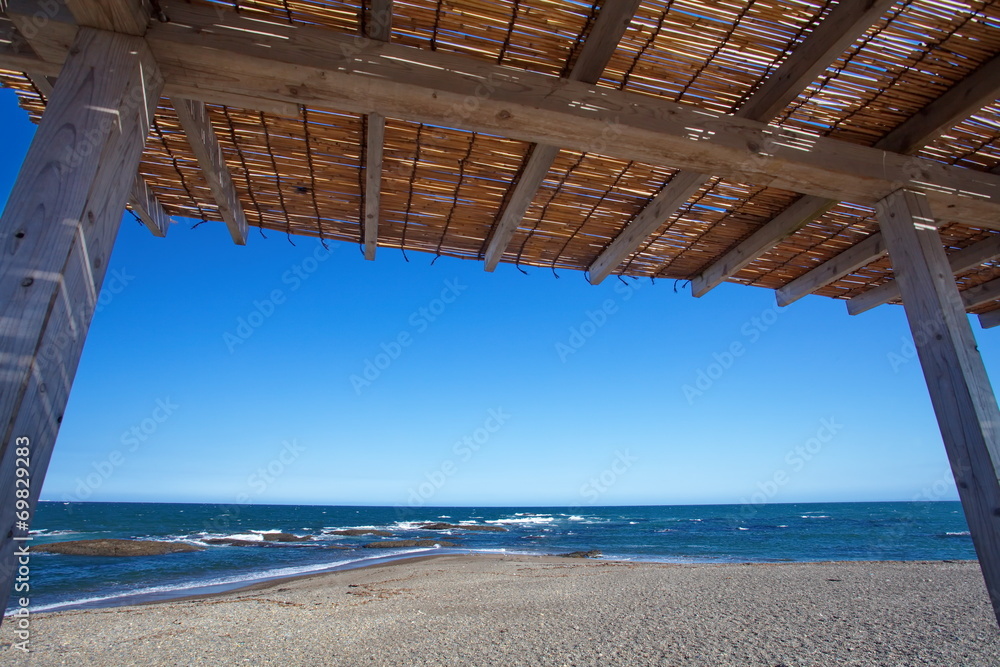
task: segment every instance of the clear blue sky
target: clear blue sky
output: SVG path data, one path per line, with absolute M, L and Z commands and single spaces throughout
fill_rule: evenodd
M 48 500 L 152 501 L 407 505 L 657 504 L 877 500 L 957 497 L 918 362 L 910 357 L 903 309 L 886 306 L 853 318 L 839 301 L 813 296 L 778 311 L 770 290 L 724 285 L 699 300 L 671 281 L 588 284 L 581 273 L 530 269 L 527 277 L 505 264 L 489 275 L 480 263 L 408 253 L 382 248 L 376 262 L 366 262 L 355 244 L 335 243 L 327 254 L 315 240 L 269 232 L 266 241 L 253 228 L 246 248 L 233 245 L 222 223 L 173 225 L 166 239 L 157 239 L 127 215 L 113 255 L 101 309 L 95 316 L 41 497 Z M 8 90 L 1 93 L 4 156 L 0 193 L 5 199 L 34 129 Z M 1000 368 L 1000 332 L 974 327 L 990 371 Z M 736 342 L 743 350 L 723 372 L 710 366 Z M 697 396 L 699 370 L 716 376 Z M 367 360 L 384 366 L 362 384 Z M 607 305 L 601 327 L 584 325 Z

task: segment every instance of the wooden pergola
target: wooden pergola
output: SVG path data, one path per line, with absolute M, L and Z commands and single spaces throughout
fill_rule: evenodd
M 191 0 L 5 0 L 0 18 L 0 77 L 39 126 L 0 222 L 0 351 L 0 499 L 0 590 L 5 601 L 16 569 L 15 547 L 25 534 L 16 439 L 31 440 L 29 508 L 33 512 L 124 209 L 128 206 L 157 237 L 167 233 L 174 215 L 226 226 L 236 244 L 248 244 L 249 227 L 358 245 L 369 260 L 392 248 L 484 261 L 487 272 L 501 264 L 582 270 L 594 285 L 613 275 L 686 279 L 697 297 L 726 281 L 774 289 L 781 306 L 813 293 L 843 299 L 852 315 L 889 302 L 904 305 L 994 609 L 1000 616 L 1000 414 L 966 313 L 976 313 L 985 328 L 1000 320 L 1000 2 L 936 0 L 520 0 Z

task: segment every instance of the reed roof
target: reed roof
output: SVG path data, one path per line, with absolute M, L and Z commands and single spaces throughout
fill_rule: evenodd
M 903 0 L 893 4 L 774 119 L 783 125 L 869 147 L 1000 54 L 1000 2 Z M 722 113 L 735 113 L 832 11 L 837 3 L 814 0 L 641 0 L 596 85 L 656 97 Z M 208 111 L 248 222 L 262 231 L 348 243 L 363 242 L 367 115 L 299 105 L 282 114 L 209 103 Z M 388 116 L 385 124 L 378 243 L 380 254 L 397 249 L 482 261 L 491 236 L 534 148 L 530 142 Z M 600 147 L 612 137 L 594 137 L 593 151 L 560 150 L 502 255 L 502 262 L 555 270 L 586 270 L 677 172 L 669 167 L 610 157 Z M 569 76 L 595 24 L 599 6 L 582 0 L 396 0 L 393 4 L 390 42 L 556 77 Z M 795 201 L 798 193 L 716 177 L 711 179 L 616 268 L 616 275 L 691 280 Z M 878 232 L 872 209 L 844 201 L 779 243 L 728 279 L 733 282 L 777 289 Z M 218 207 L 169 99 L 162 99 L 139 170 L 168 215 L 213 222 L 219 220 Z M 983 172 L 1000 168 L 1000 100 L 992 100 L 919 149 L 918 156 Z M 315 0 L 197 0 L 191 4 L 217 7 L 276 22 L 317 26 L 349 34 L 364 34 L 371 18 L 362 2 Z M 820 295 L 848 299 L 892 279 L 890 259 L 884 256 L 815 291 Z M 37 120 L 47 97 L 24 72 L 3 71 L 2 84 L 18 91 L 21 105 Z M 955 222 L 940 229 L 950 253 L 999 233 Z M 1000 276 L 1000 263 L 991 260 L 957 276 L 962 290 Z M 970 312 L 1000 309 L 994 300 Z

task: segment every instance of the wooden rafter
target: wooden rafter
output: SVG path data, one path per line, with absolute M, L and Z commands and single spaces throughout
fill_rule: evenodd
M 967 289 L 961 292 L 961 295 L 964 306 L 968 309 L 974 308 L 1000 299 L 1000 279 L 995 279 Z
M 149 230 L 157 237 L 165 237 L 171 221 L 145 180 L 141 175 L 137 175 L 132 187 L 128 204 L 130 208 Z
M 917 151 L 942 133 L 995 99 L 1000 95 L 1000 55 L 986 63 L 919 112 L 892 131 L 874 146 L 879 149 L 901 153 L 911 153 Z M 759 228 L 754 234 L 707 268 L 691 282 L 694 296 L 701 296 L 735 274 L 782 241 L 835 206 L 837 201 L 814 196 L 805 196 L 800 198 L 782 213 Z M 879 255 L 873 255 L 865 264 L 875 261 Z
M 530 149 L 530 155 L 518 179 L 509 192 L 506 203 L 493 229 L 484 254 L 486 272 L 496 268 L 559 152 L 559 146 L 536 144 Z M 598 81 L 636 11 L 640 0 L 608 0 L 602 7 L 594 24 L 569 75 L 569 79 L 593 84 Z
M 949 263 L 953 274 L 959 275 L 972 270 L 986 262 L 1000 256 L 1000 234 L 996 234 L 984 240 L 949 255 Z M 900 294 L 898 284 L 894 281 L 890 281 L 862 293 L 848 300 L 847 305 L 848 312 L 852 315 L 856 315 L 899 298 Z
M 385 115 L 374 112 L 366 115 L 365 176 L 365 203 L 363 233 L 364 257 L 369 260 L 375 260 L 379 228 L 385 126 Z M 374 0 L 365 24 L 366 35 L 371 39 L 387 43 L 391 35 L 393 0 Z
M 244 213 L 220 144 L 215 133 L 205 104 L 199 101 L 175 99 L 172 102 L 188 141 L 212 193 L 219 210 L 220 215 L 225 222 L 235 243 L 239 245 L 246 245 L 248 227 Z
M 828 16 L 810 36 L 806 38 L 773 75 L 768 77 L 740 109 L 735 112 L 735 116 L 760 121 L 770 121 L 814 81 L 819 74 L 829 66 L 893 4 L 895 0 L 843 0 Z M 597 285 L 609 275 L 651 235 L 710 180 L 710 175 L 679 171 L 667 184 L 625 227 L 589 267 L 590 282 Z
M 869 236 L 831 259 L 792 281 L 776 291 L 778 306 L 785 306 L 865 266 L 887 252 L 881 234 L 876 233 Z
M 1000 309 L 996 309 L 979 315 L 980 326 L 985 329 L 992 328 L 1000 325 Z

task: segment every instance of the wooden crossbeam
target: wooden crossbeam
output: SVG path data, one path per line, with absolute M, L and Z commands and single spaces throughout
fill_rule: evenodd
M 180 99 L 173 99 L 172 103 L 187 137 L 190 146 L 208 183 L 221 216 L 225 222 L 235 243 L 239 245 L 246 245 L 248 227 L 244 213 L 220 144 L 215 133 L 205 104 L 199 101 Z
M 518 179 L 509 192 L 503 210 L 494 225 L 484 255 L 486 271 L 493 271 L 502 257 L 559 152 L 558 146 L 537 144 L 530 149 L 530 155 Z M 593 84 L 597 83 L 635 13 L 640 0 L 607 0 L 602 7 L 569 75 L 569 79 Z
M 0 237 L 7 240 L 0 268 L 0 584 L 0 608 L 4 608 L 17 565 L 13 547 L 28 534 L 15 510 L 31 515 L 37 501 L 119 227 L 128 194 L 133 183 L 162 84 L 155 62 L 142 38 L 83 28 L 74 43 L 74 53 L 63 67 L 0 219 Z M 29 459 L 30 478 L 28 510 L 15 506 L 15 490 L 26 488 L 16 459 Z
M 375 260 L 379 229 L 385 125 L 385 117 L 378 113 L 369 113 L 366 117 L 365 176 L 365 205 L 362 237 L 365 259 Z M 387 43 L 391 36 L 393 0 L 373 0 L 365 25 L 367 38 Z
M 991 328 L 1000 325 L 1000 309 L 996 309 L 979 315 L 980 326 L 985 329 Z
M 991 302 L 1000 299 L 1000 279 L 995 279 L 967 289 L 961 292 L 961 295 L 964 306 L 968 309 L 974 308 Z
M 1000 56 L 996 56 L 976 70 L 926 107 L 893 130 L 874 146 L 879 149 L 901 153 L 914 153 L 923 146 L 1000 96 Z M 701 296 L 734 275 L 788 237 L 835 206 L 839 202 L 819 197 L 804 196 L 706 269 L 691 282 L 694 296 Z
M 934 227 L 927 196 L 902 189 L 876 205 L 876 210 L 900 287 L 905 310 L 975 548 L 995 614 L 1000 619 L 1000 456 L 1000 412 L 939 235 Z
M 652 96 L 609 89 L 495 65 L 479 60 L 390 43 L 358 44 L 355 37 L 313 26 L 263 21 L 218 8 L 160 2 L 172 21 L 153 24 L 145 36 L 168 82 L 179 94 L 205 101 L 218 101 L 220 95 L 241 98 L 246 106 L 258 101 L 283 102 L 360 113 L 373 113 L 586 151 L 592 138 L 613 125 L 616 134 L 603 153 L 611 157 L 696 171 L 721 177 L 871 206 L 902 185 L 925 192 L 946 219 L 989 228 L 1000 228 L 1000 177 L 884 151 L 669 102 Z M 59 30 L 52 26 L 45 38 L 58 40 Z M 253 32 L 254 40 L 247 40 L 243 31 Z
M 171 221 L 145 180 L 141 175 L 137 175 L 132 187 L 128 205 L 150 231 L 157 237 L 165 237 Z
M 772 75 L 766 79 L 735 114 L 738 117 L 767 122 L 776 116 L 805 89 L 887 10 L 895 0 L 844 0 L 838 4 L 812 34 L 807 37 Z M 602 281 L 686 203 L 711 177 L 681 172 L 674 176 L 653 200 L 628 223 L 619 235 L 602 252 L 589 268 L 590 283 L 597 284 Z
M 881 234 L 876 233 L 792 281 L 776 291 L 778 306 L 785 306 L 871 263 L 872 259 L 885 254 L 886 250 Z
M 800 197 L 770 221 L 758 229 L 746 239 L 739 243 L 692 280 L 691 287 L 693 296 L 700 297 L 746 267 L 767 251 L 802 227 L 805 221 L 815 219 L 830 210 L 837 202 L 823 198 L 808 195 Z
M 949 255 L 949 263 L 953 274 L 958 275 L 972 270 L 984 263 L 1000 256 L 1000 233 Z M 862 293 L 848 300 L 847 305 L 848 312 L 852 315 L 856 315 L 900 297 L 899 285 L 894 281 L 890 281 Z

